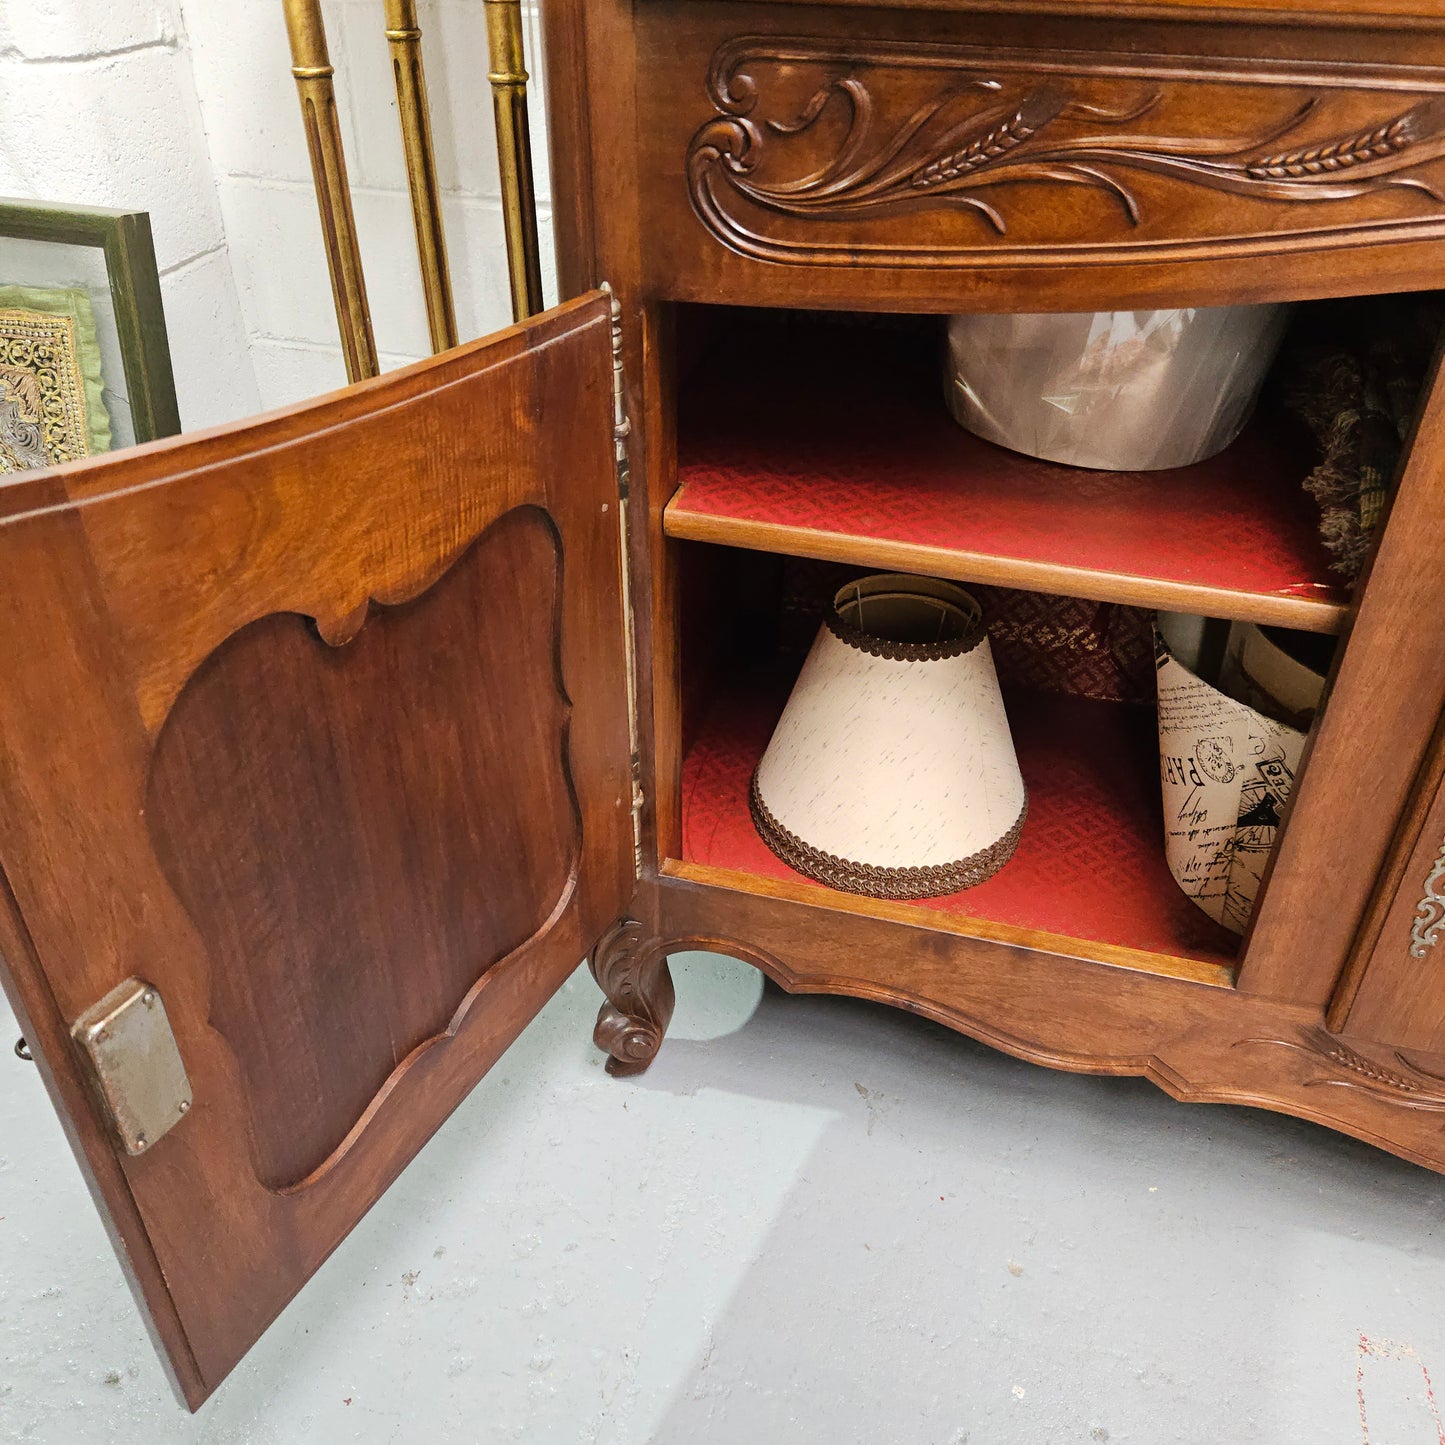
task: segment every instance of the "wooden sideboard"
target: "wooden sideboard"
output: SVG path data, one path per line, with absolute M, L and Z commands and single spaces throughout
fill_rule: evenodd
M 792 352 L 754 308 L 911 314 L 1306 301 L 1432 288 L 1445 262 L 1445 23 L 1423 6 L 1275 5 L 1266 16 L 1233 6 L 1104 4 L 899 6 L 591 1 L 547 9 L 559 245 L 564 292 L 609 279 L 622 301 L 632 431 L 632 559 L 639 624 L 645 865 L 632 928 L 598 951 L 593 965 L 611 1003 L 598 1029 L 618 1068 L 645 1067 L 666 1028 L 665 952 L 691 944 L 738 954 L 792 990 L 852 993 L 913 1008 L 1023 1057 L 1070 1069 L 1146 1074 L 1179 1098 L 1242 1101 L 1315 1118 L 1436 1168 L 1445 1167 L 1445 986 L 1435 982 L 1445 820 L 1437 729 L 1445 696 L 1444 575 L 1431 554 L 1445 502 L 1445 393 L 1429 390 L 1366 582 L 1352 592 L 1330 584 L 1282 516 L 1300 464 L 1259 462 L 1236 493 L 1225 479 L 1125 499 L 1161 523 L 1118 545 L 1116 499 L 1067 501 L 1024 541 L 970 495 L 961 519 L 928 475 L 935 396 L 901 411 L 863 348 L 840 364 L 836 333 L 794 319 Z M 739 565 L 744 549 L 1290 626 L 1342 636 L 1329 691 L 1250 931 L 1240 946 L 1200 937 L 1165 904 L 1147 920 L 1128 892 L 1173 887 L 1114 834 L 1058 811 L 1031 864 L 1041 907 L 1007 898 L 981 918 L 968 893 L 937 908 L 860 900 L 781 875 L 742 843 L 717 842 L 739 805 L 717 768 L 744 775 L 768 736 L 748 719 L 696 724 L 691 710 L 727 713 L 733 699 L 696 700 L 712 643 L 694 616 L 733 607 L 760 567 Z M 1134 872 L 1100 920 L 1092 880 Z M 700 364 L 689 353 L 700 314 L 722 338 Z M 1179 507 L 1201 507 L 1193 534 L 1163 525 Z M 1074 928 L 1056 895 L 1073 892 L 1080 915 Z M 1083 729 L 1081 755 L 1112 745 Z M 778 396 L 795 397 L 796 416 L 778 421 Z
M 1445 567 L 1445 387 L 1430 381 L 1365 582 L 1343 589 L 1322 565 L 1298 486 L 1306 464 L 1263 425 L 1185 479 L 1096 481 L 1026 462 L 944 476 L 932 335 L 942 314 L 1300 301 L 1430 290 L 1445 272 L 1445 20 L 1423 0 L 1275 0 L 1273 7 L 1081 0 L 876 6 L 733 0 L 545 0 L 555 226 L 564 305 L 532 322 L 334 396 L 241 426 L 39 474 L 0 489 L 0 942 L 4 981 L 185 1400 L 202 1401 L 589 949 L 605 999 L 596 1034 L 617 1073 L 648 1067 L 673 1011 L 669 952 L 713 948 L 753 963 L 787 989 L 885 1000 L 1051 1067 L 1149 1077 L 1179 1099 L 1246 1103 L 1302 1115 L 1445 1171 Z M 1338 636 L 1333 673 L 1251 926 L 1242 942 L 1213 927 L 1176 889 L 1161 860 L 1152 711 L 1138 702 L 1029 698 L 1009 708 L 1035 807 L 1015 861 L 979 890 L 915 905 L 836 893 L 790 874 L 748 832 L 746 782 L 785 696 L 810 587 L 845 567 L 923 572 L 1059 604 L 1163 608 Z

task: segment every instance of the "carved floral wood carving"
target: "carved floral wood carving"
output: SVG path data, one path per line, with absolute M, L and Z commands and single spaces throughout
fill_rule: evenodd
M 346 1155 L 400 1076 L 428 1049 L 448 1040 L 479 997 L 487 970 L 544 929 L 574 885 L 581 821 L 568 756 L 569 705 L 560 674 L 560 540 L 548 515 L 528 505 L 501 516 L 421 595 L 322 627 L 294 613 L 273 614 L 243 627 L 207 658 L 181 691 L 157 739 L 146 796 L 148 828 L 167 878 L 207 946 L 210 1024 L 226 1042 L 245 1084 L 255 1176 L 274 1192 L 311 1185 Z M 478 625 L 509 598 L 505 626 Z
M 1306 1055 L 1330 1071 L 1304 1081 L 1305 1088 L 1339 1088 L 1363 1092 L 1410 1109 L 1426 1112 L 1445 1112 L 1445 1078 L 1424 1069 L 1412 1062 L 1400 1051 L 1392 1051 L 1390 1064 L 1383 1064 L 1366 1056 L 1323 1028 L 1303 1029 L 1298 1038 L 1253 1038 L 1242 1040 L 1234 1046 L 1262 1045 L 1286 1049 Z
M 1412 91 L 1343 70 L 1303 73 L 1275 64 L 1216 74 L 1163 59 L 1012 52 L 878 42 L 862 44 L 758 37 L 731 40 L 714 54 L 706 84 L 716 115 L 695 131 L 686 170 L 694 210 L 714 236 L 746 256 L 812 264 L 936 265 L 1042 259 L 1040 251 L 1126 252 L 1260 244 L 1261 235 L 1361 240 L 1361 230 L 1405 227 L 1445 235 L 1445 80 L 1433 76 Z M 920 244 L 919 212 L 971 215 L 974 225 Z M 1080 192 L 1107 199 L 1106 209 L 1077 203 Z

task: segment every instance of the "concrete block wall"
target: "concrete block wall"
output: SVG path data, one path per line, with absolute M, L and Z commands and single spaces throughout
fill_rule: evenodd
M 183 426 L 200 427 L 257 410 L 260 401 L 194 77 L 192 55 L 180 12 L 171 0 L 30 0 L 0 7 L 0 196 L 146 209 L 151 215 Z
M 313 396 L 346 383 L 280 0 L 30 0 L 0 7 L 0 195 L 144 209 L 151 213 L 183 424 L 189 430 Z M 324 6 L 372 313 L 384 367 L 424 357 L 429 347 L 381 0 L 327 0 Z M 508 324 L 510 311 L 482 5 L 472 0 L 422 0 L 419 9 L 460 334 L 469 339 Z M 553 294 L 540 42 L 535 6 L 526 10 L 544 269 Z
M 269 408 L 345 384 L 320 228 L 293 84 L 281 0 L 184 0 L 183 11 L 218 194 L 261 402 Z M 430 353 L 381 0 L 326 0 L 323 6 L 373 322 L 383 367 L 392 367 Z M 419 13 L 460 336 L 465 340 L 506 325 L 510 316 L 483 10 L 477 0 L 420 0 Z M 529 9 L 527 39 L 544 265 L 551 292 L 551 243 L 539 37 L 535 9 Z

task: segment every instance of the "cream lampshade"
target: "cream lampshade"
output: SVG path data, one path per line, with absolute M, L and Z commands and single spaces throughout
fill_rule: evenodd
M 978 604 L 965 591 L 944 581 L 892 574 L 869 577 L 840 588 L 753 779 L 751 801 L 753 821 L 770 849 L 800 873 L 841 890 L 892 899 L 922 898 L 955 892 L 986 880 L 1010 859 L 1023 828 L 1026 796 Z

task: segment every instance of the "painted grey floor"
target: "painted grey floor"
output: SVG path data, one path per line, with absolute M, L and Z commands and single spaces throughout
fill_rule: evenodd
M 573 979 L 197 1418 L 175 1406 L 33 1070 L 0 1057 L 0 1441 L 93 1442 L 525 1442 L 529 1445 L 772 1445 L 1138 1442 L 1443 1445 L 1431 1377 L 1445 1381 L 1445 1181 L 1327 1131 L 1259 1112 L 1176 1105 L 1146 1083 L 1058 1075 L 1015 1062 L 906 1014 L 850 1001 L 761 995 L 758 976 L 744 966 L 695 954 L 679 972 L 680 1017 L 653 1071 L 627 1084 L 607 1079 L 587 1038 L 597 997 L 584 972 Z

